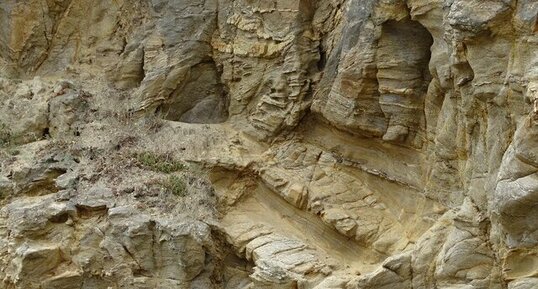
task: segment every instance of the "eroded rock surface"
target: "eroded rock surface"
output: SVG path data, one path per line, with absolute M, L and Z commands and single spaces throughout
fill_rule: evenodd
M 457 289 L 499 288 L 524 289 L 538 287 L 538 214 L 538 3 L 534 0 L 271 0 L 267 1 L 235 0 L 97 0 L 9 0 L 0 2 L 0 288 L 183 288 L 382 289 L 386 288 Z

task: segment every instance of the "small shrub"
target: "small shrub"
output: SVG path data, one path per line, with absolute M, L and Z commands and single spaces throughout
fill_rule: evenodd
M 167 174 L 183 170 L 186 167 L 181 163 L 171 159 L 165 156 L 156 154 L 151 152 L 144 152 L 135 155 L 135 159 L 136 159 L 139 165 L 147 169 L 158 172 L 167 173 Z
M 183 197 L 185 196 L 187 192 L 187 188 L 185 183 L 180 177 L 176 176 L 172 175 L 174 176 L 171 176 L 166 180 L 162 182 L 163 187 L 170 193 L 171 193 L 176 196 Z

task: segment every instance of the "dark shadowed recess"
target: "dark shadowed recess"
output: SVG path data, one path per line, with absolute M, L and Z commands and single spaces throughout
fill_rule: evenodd
M 431 48 L 433 41 L 431 34 L 418 22 L 406 19 L 399 21 L 388 21 L 383 24 L 381 38 L 379 39 L 376 59 L 377 65 L 377 76 L 379 95 L 379 101 L 382 110 L 388 122 L 388 127 L 383 140 L 401 143 L 413 142 L 412 146 L 421 147 L 420 142 L 416 138 L 420 131 L 424 131 L 424 101 L 431 78 L 429 70 L 429 63 L 431 56 Z
M 226 87 L 220 81 L 220 73 L 214 61 L 211 59 L 197 64 L 190 68 L 190 71 L 183 85 L 180 85 L 176 90 L 172 92 L 171 97 L 157 109 L 157 113 L 167 120 L 189 123 L 203 123 L 208 124 L 221 123 L 227 120 L 228 116 L 228 109 L 229 101 Z

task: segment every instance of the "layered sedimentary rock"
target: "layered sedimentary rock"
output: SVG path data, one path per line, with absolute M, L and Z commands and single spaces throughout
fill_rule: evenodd
M 538 2 L 530 0 L 319 0 L 252 0 L 22 1 L 9 0 L 0 2 L 0 194 L 2 198 L 0 217 L 0 288 L 343 288 L 347 289 L 418 288 L 534 288 L 538 282 L 538 241 L 535 212 L 538 187 Z

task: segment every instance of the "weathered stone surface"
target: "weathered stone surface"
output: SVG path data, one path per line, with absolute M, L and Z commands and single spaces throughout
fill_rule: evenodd
M 93 288 L 106 288 L 114 283 L 132 288 L 146 288 L 133 285 L 133 278 L 144 276 L 148 277 L 144 284 L 154 283 L 158 280 L 175 281 L 177 286 L 184 286 L 198 277 L 206 268 L 206 250 L 203 246 L 208 246 L 210 231 L 207 225 L 198 222 L 173 223 L 163 220 L 155 220 L 129 207 L 121 207 L 111 208 L 113 196 L 108 196 L 106 201 L 93 202 L 93 198 L 99 195 L 98 190 L 88 191 L 87 201 L 56 201 L 49 196 L 31 199 L 23 203 L 15 202 L 4 208 L 2 223 L 11 234 L 3 236 L 8 241 L 1 254 L 13 254 L 14 258 L 6 261 L 4 275 L 4 282 L 20 288 L 38 288 L 39 284 L 44 288 L 80 288 L 87 282 L 96 282 Z
M 0 288 L 327 288 L 520 289 L 536 287 L 538 270 L 537 202 L 538 198 L 538 4 L 533 0 L 300 0 L 184 0 L 97 0 L 9 0 L 0 2 Z

